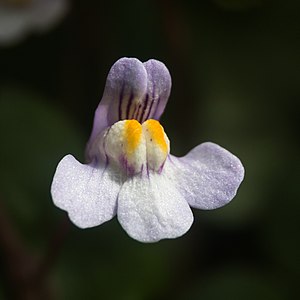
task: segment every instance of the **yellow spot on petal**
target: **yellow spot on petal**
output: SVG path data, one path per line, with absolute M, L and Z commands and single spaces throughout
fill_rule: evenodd
M 144 125 L 148 131 L 150 139 L 150 142 L 152 142 L 158 145 L 161 149 L 161 150 L 165 152 L 165 153 L 168 152 L 168 146 L 166 141 L 163 127 L 162 127 L 158 121 L 153 119 L 149 119 L 143 123 Z
M 125 140 L 127 143 L 127 147 L 126 151 L 129 155 L 133 153 L 139 145 L 141 141 L 142 135 L 142 127 L 140 123 L 138 121 L 134 120 L 126 120 L 124 130 Z

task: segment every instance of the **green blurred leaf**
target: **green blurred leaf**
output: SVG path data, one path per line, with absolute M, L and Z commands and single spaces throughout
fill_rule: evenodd
M 100 299 L 118 299 L 122 300 L 133 299 L 154 299 L 156 294 L 169 284 L 169 269 L 175 256 L 180 261 L 178 247 L 174 246 L 174 241 L 166 241 L 154 244 L 143 244 L 130 239 L 118 223 L 116 219 L 105 224 L 89 230 L 82 230 L 74 229 L 71 239 L 69 240 L 63 256 L 59 265 L 55 272 L 55 284 L 62 295 L 62 299 L 84 299 L 82 298 L 93 299 L 97 294 Z
M 264 0 L 213 0 L 214 4 L 215 3 L 226 10 L 233 10 L 235 11 L 251 9 L 252 8 L 261 5 Z
M 0 150 L 1 178 L 0 183 L 1 195 L 5 200 L 10 212 L 14 218 L 28 234 L 35 233 L 43 221 L 48 218 L 50 213 L 55 211 L 50 196 L 50 185 L 57 163 L 65 154 L 70 153 L 77 155 L 83 152 L 83 138 L 78 125 L 71 121 L 69 117 L 62 112 L 62 108 L 56 107 L 47 99 L 41 95 L 16 87 L 7 87 L 2 86 L 0 96 L 0 127 L 1 145 Z
M 263 300 L 267 299 L 278 300 L 283 300 L 287 299 L 285 293 L 286 293 L 285 289 L 273 274 L 264 273 L 249 267 L 238 267 L 227 266 L 229 267 L 207 274 L 204 278 L 194 282 L 194 285 L 190 287 L 190 290 L 180 299 L 195 299 L 208 300 L 231 299 L 241 299 L 248 300 L 259 299 Z

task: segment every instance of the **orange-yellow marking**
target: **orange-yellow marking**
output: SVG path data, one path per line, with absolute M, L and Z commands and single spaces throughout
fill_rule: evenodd
M 166 142 L 163 128 L 158 121 L 153 119 L 150 119 L 144 122 L 144 123 L 149 132 L 150 137 L 154 143 L 156 143 L 164 152 L 168 152 L 168 146 Z
M 126 120 L 125 122 L 125 126 L 124 130 L 125 140 L 127 143 L 127 147 L 126 151 L 128 154 L 132 154 L 136 149 L 140 143 L 141 142 L 142 134 L 142 127 L 140 123 L 136 120 Z

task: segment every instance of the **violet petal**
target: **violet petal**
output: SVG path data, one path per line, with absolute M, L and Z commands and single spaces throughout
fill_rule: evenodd
M 99 225 L 113 218 L 116 213 L 116 204 L 117 198 L 122 182 L 110 169 L 105 169 L 99 166 L 95 167 L 88 165 L 84 165 L 80 163 L 71 155 L 67 155 L 60 161 L 53 179 L 51 190 L 53 201 L 56 206 L 68 212 L 69 217 L 74 224 L 81 228 L 86 228 Z
M 107 79 L 103 96 L 97 108 L 95 113 L 93 127 L 86 151 L 87 160 L 91 162 L 96 155 L 97 149 L 95 149 L 94 142 L 99 134 L 106 128 L 120 120 L 133 118 L 133 104 L 137 105 L 138 102 L 142 101 L 145 95 L 147 87 L 147 74 L 142 62 L 135 58 L 121 58 L 110 69 Z
M 168 100 L 170 94 L 171 88 L 171 77 L 169 72 L 166 66 L 161 62 L 154 59 L 151 59 L 144 63 L 145 68 L 147 72 L 148 78 L 146 98 L 144 102 L 144 108 L 142 112 L 142 115 L 137 118 L 141 123 L 148 119 L 154 119 L 159 120 L 164 110 Z
M 223 206 L 230 202 L 236 194 L 238 188 L 244 177 L 244 169 L 239 159 L 228 151 L 216 144 L 209 142 L 198 145 L 185 156 L 180 158 L 172 156 L 167 161 L 165 165 L 165 171 L 172 175 L 173 180 L 177 182 L 177 187 L 192 207 L 208 210 L 218 208 Z

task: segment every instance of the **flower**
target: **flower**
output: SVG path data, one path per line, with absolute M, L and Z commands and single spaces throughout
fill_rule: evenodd
M 63 17 L 67 11 L 69 6 L 69 0 L 0 0 L 0 45 L 9 45 L 15 43 L 23 38 L 30 31 L 43 31 L 48 29 Z
M 95 113 L 93 128 L 86 150 L 87 164 L 81 164 L 71 155 L 65 156 L 60 162 L 55 173 L 51 189 L 54 204 L 68 213 L 72 222 L 80 228 L 94 227 L 111 219 L 116 215 L 121 225 L 132 238 L 142 242 L 155 242 L 162 239 L 179 237 L 188 231 L 193 222 L 193 215 L 190 207 L 208 210 L 224 206 L 234 197 L 244 175 L 244 169 L 238 158 L 218 145 L 209 142 L 201 144 L 189 152 L 186 156 L 179 158 L 171 155 L 169 140 L 158 120 L 164 111 L 171 89 L 171 78 L 168 70 L 163 63 L 152 59 L 144 63 L 134 58 L 121 58 L 112 67 L 108 75 L 103 97 Z

